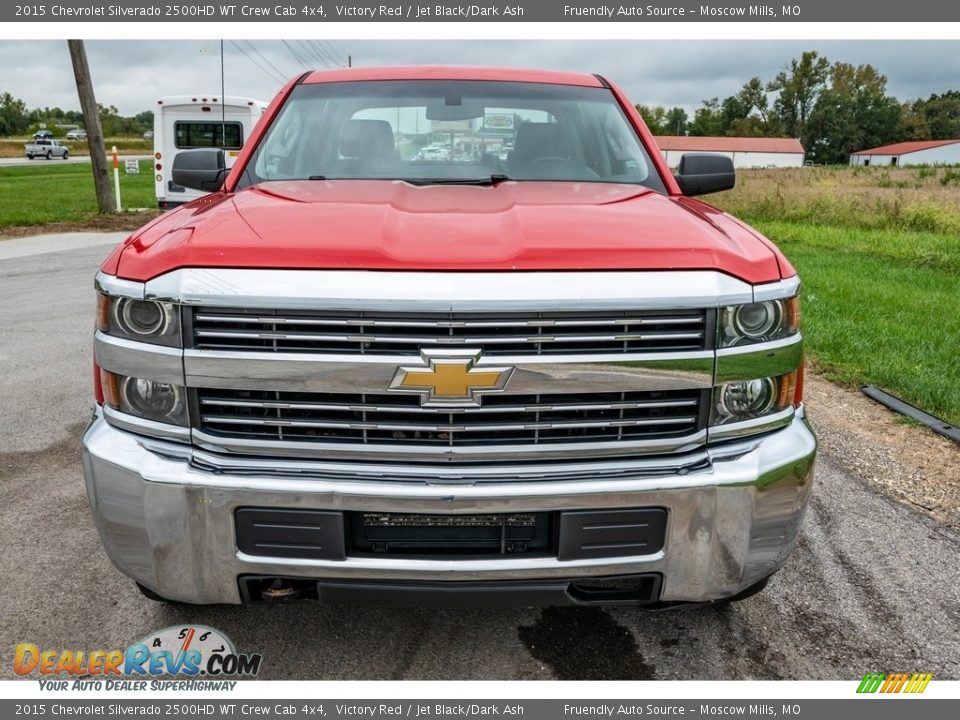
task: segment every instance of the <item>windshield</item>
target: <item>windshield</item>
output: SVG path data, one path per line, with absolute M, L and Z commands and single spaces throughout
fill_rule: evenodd
M 664 193 L 663 183 L 629 122 L 609 89 L 533 83 L 466 81 L 379 81 L 305 84 L 295 88 L 245 168 L 240 187 L 277 180 L 366 179 L 403 180 L 417 184 L 527 180 L 630 183 L 641 184 Z

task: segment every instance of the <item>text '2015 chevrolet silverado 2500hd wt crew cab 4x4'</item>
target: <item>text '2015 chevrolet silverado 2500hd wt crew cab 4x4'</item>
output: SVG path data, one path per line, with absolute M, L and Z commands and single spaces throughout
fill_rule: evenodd
M 234 603 L 300 597 L 328 602 L 586 604 L 711 602 L 743 597 L 762 587 L 795 546 L 811 487 L 816 442 L 803 415 L 797 272 L 771 242 L 737 220 L 689 196 L 733 187 L 733 165 L 727 157 L 688 155 L 672 175 L 639 116 L 621 91 L 598 75 L 504 69 L 396 67 L 310 72 L 289 82 L 269 106 L 231 170 L 218 149 L 187 150 L 173 159 L 176 183 L 211 192 L 140 228 L 109 256 L 97 274 L 96 412 L 83 440 L 84 471 L 93 513 L 109 558 L 150 597 L 192 603 Z

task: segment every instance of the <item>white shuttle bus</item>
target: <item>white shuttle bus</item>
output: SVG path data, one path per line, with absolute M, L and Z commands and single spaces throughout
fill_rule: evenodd
M 253 98 L 212 94 L 167 96 L 158 100 L 154 120 L 155 189 L 159 209 L 169 209 L 207 194 L 177 185 L 171 180 L 173 160 L 178 152 L 189 149 L 219 147 L 224 149 L 227 168 L 231 167 L 268 103 Z

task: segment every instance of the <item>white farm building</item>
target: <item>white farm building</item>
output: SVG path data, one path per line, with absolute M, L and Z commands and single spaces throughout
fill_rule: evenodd
M 669 166 L 675 168 L 679 165 L 681 156 L 685 153 L 711 153 L 725 155 L 731 158 L 736 168 L 766 168 L 803 167 L 805 150 L 799 140 L 790 138 L 714 137 L 692 136 L 656 136 L 655 139 Z
M 960 164 L 960 139 L 946 140 L 914 141 L 903 142 L 860 151 L 850 155 L 850 165 L 871 166 L 945 165 Z

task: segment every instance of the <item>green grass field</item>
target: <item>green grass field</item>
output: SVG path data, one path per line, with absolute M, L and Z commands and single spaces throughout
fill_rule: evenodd
M 33 166 L 0 167 L 0 227 L 41 225 L 56 222 L 90 222 L 97 217 L 96 197 L 90 165 L 85 163 L 67 164 L 57 161 L 36 160 Z M 152 163 L 145 160 L 139 162 L 140 174 L 127 174 L 120 168 L 121 205 L 126 209 L 156 207 Z M 113 188 L 112 168 L 109 182 Z
M 780 222 L 756 221 L 755 226 L 777 242 L 797 268 L 802 279 L 801 304 L 807 351 L 816 369 L 827 378 L 846 385 L 874 384 L 956 425 L 960 424 L 960 314 L 954 306 L 960 299 L 960 242 L 956 237 L 906 232 L 899 234 L 899 244 L 891 242 L 895 233 Z
M 748 222 L 778 244 L 796 266 L 802 279 L 801 305 L 807 353 L 815 369 L 829 379 L 851 387 L 873 384 L 954 424 L 960 424 L 960 314 L 952 305 L 960 299 L 960 174 L 953 168 L 826 167 L 783 170 L 739 171 L 735 190 L 704 198 Z

